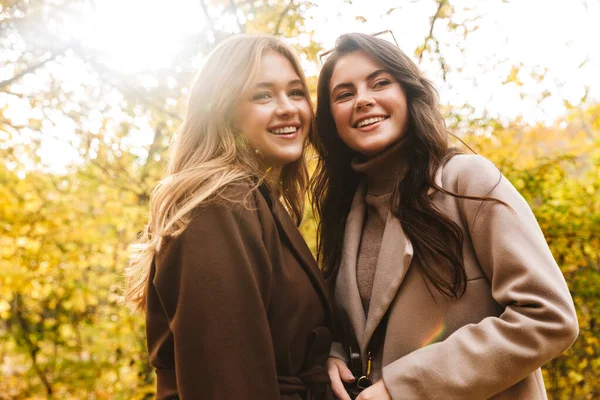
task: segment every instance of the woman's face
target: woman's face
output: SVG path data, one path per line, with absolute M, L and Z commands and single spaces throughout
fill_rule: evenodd
M 335 65 L 329 86 L 331 110 L 339 136 L 349 148 L 368 157 L 378 154 L 399 140 L 405 134 L 408 121 L 407 99 L 401 86 L 394 77 L 381 66 L 376 63 L 363 52 L 357 51 L 341 57 Z
M 306 89 L 290 62 L 286 57 L 275 51 L 269 51 L 263 56 L 261 72 L 257 79 L 246 93 L 241 94 L 242 98 L 235 114 L 235 124 L 252 148 L 256 149 L 265 167 L 279 173 L 285 164 L 296 161 L 302 156 L 305 142 L 310 128 L 312 114 L 306 93 Z

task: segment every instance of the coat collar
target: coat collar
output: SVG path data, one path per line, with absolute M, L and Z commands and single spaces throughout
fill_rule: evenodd
M 354 333 L 360 347 L 363 348 L 363 335 L 365 331 L 366 319 L 357 285 L 356 270 L 356 264 L 362 231 L 362 228 L 366 210 L 364 199 L 366 188 L 366 184 L 359 184 L 353 199 L 350 211 L 346 220 L 340 265 L 336 279 L 335 288 L 335 298 L 340 300 L 336 302 L 342 317 L 341 320 L 350 324 L 350 328 Z
M 272 214 L 279 231 L 281 239 L 287 243 L 296 257 L 312 283 L 320 297 L 326 311 L 326 317 L 332 327 L 334 319 L 333 308 L 326 282 L 321 272 L 318 267 L 314 258 L 304 239 L 289 214 L 284 208 L 280 201 L 272 196 L 267 186 L 261 185 L 259 190 L 271 208 Z
M 366 206 L 364 200 L 366 192 L 366 183 L 364 179 L 358 186 L 354 196 L 351 208 L 346 223 L 340 269 L 336 280 L 335 293 L 336 298 L 343 299 L 339 304 L 345 320 L 349 322 L 360 346 L 363 359 L 366 359 L 366 348 L 375 331 L 395 297 L 410 266 L 414 253 L 412 244 L 404 233 L 400 222 L 390 211 L 388 214 L 380 248 L 374 280 L 368 316 L 364 313 L 356 279 L 356 265 L 366 211 Z M 442 167 L 436 173 L 434 180 L 438 186 L 442 187 Z M 437 190 L 431 186 L 426 194 L 431 197 Z
M 346 224 L 341 263 L 335 289 L 335 297 L 343 300 L 339 303 L 346 320 L 349 321 L 361 350 L 362 356 L 366 360 L 366 348 L 377 326 L 378 326 L 394 298 L 410 265 L 413 254 L 413 249 L 410 242 L 403 233 L 400 222 L 389 212 L 387 218 L 377 263 L 368 315 L 365 315 L 360 297 L 356 276 L 356 267 L 366 209 L 364 199 L 366 192 L 366 182 L 361 182 L 357 188 Z
M 356 274 L 356 265 L 366 210 L 365 199 L 366 189 L 366 183 L 363 179 L 357 188 L 346 224 L 342 257 L 335 293 L 337 298 L 343 298 L 344 311 L 354 331 L 362 353 L 363 359 L 366 359 L 366 349 L 377 327 L 381 322 L 392 302 L 407 273 L 412 261 L 414 250 L 411 242 L 405 235 L 400 222 L 390 211 L 387 217 L 378 257 L 368 315 L 364 314 L 357 283 Z M 442 168 L 438 168 L 433 181 L 442 188 Z M 430 187 L 427 192 L 427 196 L 433 196 L 437 191 L 434 187 Z
M 372 294 L 367 318 L 365 326 L 362 351 L 366 351 L 366 347 L 395 297 L 397 292 L 403 281 L 405 276 L 409 269 L 414 253 L 412 245 L 409 239 L 405 235 L 400 222 L 390 211 L 387 218 L 383 234 L 373 283 Z
M 341 263 L 335 287 L 335 297 L 343 300 L 336 302 L 339 306 L 339 311 L 350 324 L 361 349 L 363 359 L 366 359 L 366 348 L 376 329 L 396 295 L 410 266 L 414 252 L 411 242 L 405 235 L 398 219 L 390 211 L 388 214 L 380 248 L 374 280 L 368 316 L 365 316 L 358 288 L 356 276 L 356 265 L 366 210 L 365 199 L 366 189 L 366 183 L 364 180 L 358 185 L 345 226 Z M 438 168 L 433 181 L 442 188 L 442 168 Z M 430 187 L 427 193 L 431 198 L 437 191 L 434 187 Z

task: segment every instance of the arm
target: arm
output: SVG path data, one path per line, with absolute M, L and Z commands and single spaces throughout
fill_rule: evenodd
M 463 326 L 442 342 L 433 344 L 415 351 L 385 367 L 383 371 L 383 379 L 393 398 L 434 398 L 442 392 L 447 399 L 471 399 L 488 398 L 515 384 L 570 346 L 578 335 L 577 319 L 571 297 L 562 274 L 553 258 L 535 218 L 527 203 L 506 178 L 502 177 L 500 183 L 494 188 L 501 174 L 492 163 L 479 156 L 463 156 L 452 165 L 458 169 L 457 193 L 465 195 L 494 197 L 509 204 L 515 212 L 496 202 L 457 199 L 459 210 L 469 228 L 464 240 L 471 240 L 480 264 L 490 282 L 493 297 L 506 310 L 498 317 L 489 317 L 476 324 Z
M 154 281 L 169 319 L 173 336 L 178 393 L 182 399 L 192 398 L 279 399 L 279 393 L 274 352 L 267 315 L 271 286 L 271 264 L 262 239 L 262 229 L 256 211 L 233 205 L 209 205 L 200 209 L 182 235 L 166 244 L 157 261 L 157 274 Z

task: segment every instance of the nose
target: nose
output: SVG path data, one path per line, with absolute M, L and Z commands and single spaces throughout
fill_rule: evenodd
M 277 104 L 276 113 L 279 116 L 292 116 L 298 114 L 298 110 L 296 106 L 287 95 L 285 96 L 281 96 Z
M 356 111 L 359 111 L 364 109 L 373 107 L 375 103 L 373 97 L 368 94 L 369 93 L 357 93 L 357 97 L 356 98 L 354 107 Z

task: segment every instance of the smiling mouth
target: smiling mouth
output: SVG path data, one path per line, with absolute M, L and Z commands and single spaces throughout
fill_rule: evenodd
M 389 118 L 389 116 L 385 116 L 387 117 L 375 117 L 369 118 L 362 120 L 355 124 L 354 128 L 360 128 L 372 125 L 376 123 L 380 122 Z
M 298 131 L 299 127 L 293 126 L 286 126 L 288 127 L 284 127 L 272 129 L 267 130 L 272 134 L 277 135 L 287 135 L 296 133 Z

